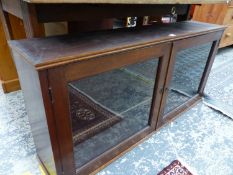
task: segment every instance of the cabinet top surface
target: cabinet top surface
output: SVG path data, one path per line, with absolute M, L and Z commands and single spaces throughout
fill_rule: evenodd
M 213 3 L 226 3 L 230 1 L 228 0 L 23 0 L 30 3 L 100 3 L 117 4 L 196 4 Z
M 119 29 L 103 31 L 88 33 L 84 33 L 77 35 L 68 35 L 43 38 L 38 38 L 28 39 L 13 41 L 9 41 L 11 48 L 20 54 L 25 59 L 37 69 L 45 69 L 64 64 L 91 58 L 93 57 L 119 52 L 124 50 L 147 46 L 154 44 L 177 40 L 198 35 L 216 31 L 223 30 L 225 27 L 217 25 L 203 23 L 197 22 L 187 21 L 172 24 L 168 24 L 149 26 L 144 27 L 140 29 L 138 28 L 131 28 Z

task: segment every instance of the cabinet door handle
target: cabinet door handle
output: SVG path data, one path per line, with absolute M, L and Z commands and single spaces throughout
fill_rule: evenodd
M 163 94 L 164 90 L 163 86 L 161 89 L 160 87 L 159 93 L 162 94 Z
M 161 94 L 168 91 L 170 89 L 166 87 L 164 88 L 165 87 L 159 89 L 161 90 L 159 90 L 160 94 Z

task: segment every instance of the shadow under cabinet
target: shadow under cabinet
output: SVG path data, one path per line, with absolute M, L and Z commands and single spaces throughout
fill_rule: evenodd
M 192 105 L 201 98 L 224 28 L 220 26 L 194 22 L 181 22 L 172 24 L 149 26 L 138 29 L 130 28 L 55 37 L 30 39 L 18 41 L 11 41 L 10 44 L 19 75 L 34 140 L 37 150 L 38 157 L 45 167 L 49 174 L 67 175 L 76 174 L 89 174 L 119 155 L 133 145 L 149 134 L 162 126 Z

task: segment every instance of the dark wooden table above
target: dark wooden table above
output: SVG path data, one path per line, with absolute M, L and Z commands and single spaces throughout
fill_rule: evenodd
M 88 1 L 82 0 L 29 0 L 25 1 L 21 0 L 0 0 L 2 4 L 2 8 L 5 20 L 6 28 L 6 32 L 8 39 L 12 39 L 11 28 L 8 21 L 8 13 L 12 14 L 18 17 L 23 20 L 25 30 L 27 38 L 33 37 L 37 37 L 44 36 L 44 29 L 42 23 L 64 21 L 78 21 L 97 20 L 111 18 L 119 18 L 131 16 L 150 16 L 165 15 L 170 13 L 172 7 L 176 7 L 178 15 L 184 15 L 184 20 L 187 15 L 189 11 L 189 4 L 208 3 L 218 3 L 229 2 L 225 0 L 205 0 L 203 1 L 197 0 L 145 0 L 141 1 L 125 0 L 126 1 L 118 0 L 111 1 L 107 0 L 86 0 Z

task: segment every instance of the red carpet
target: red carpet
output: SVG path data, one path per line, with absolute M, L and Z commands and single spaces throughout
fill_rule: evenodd
M 159 173 L 156 175 L 193 175 L 190 171 L 177 160 L 174 160 L 171 164 L 166 167 Z

